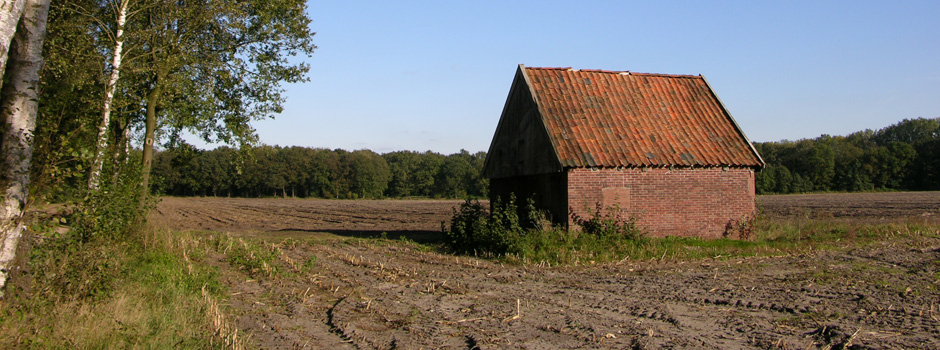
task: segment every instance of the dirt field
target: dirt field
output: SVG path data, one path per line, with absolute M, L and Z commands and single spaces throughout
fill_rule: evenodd
M 940 349 L 940 238 L 903 239 L 862 248 L 773 257 L 679 261 L 631 261 L 587 267 L 504 266 L 494 261 L 441 254 L 415 245 L 380 239 L 348 240 L 344 237 L 404 236 L 416 241 L 438 241 L 441 222 L 449 218 L 456 201 L 350 201 L 255 199 L 164 198 L 154 213 L 153 222 L 173 229 L 221 231 L 278 244 L 286 237 L 317 238 L 278 246 L 282 262 L 314 262 L 313 271 L 288 278 L 252 278 L 220 261 L 223 277 L 230 289 L 229 303 L 238 328 L 260 347 L 288 349 L 376 349 L 619 348 L 740 349 L 767 348 Z M 784 219 L 823 218 L 881 221 L 937 221 L 940 216 L 940 193 L 915 193 L 764 196 L 759 199 L 765 215 Z
M 871 222 L 871 223 L 901 221 L 916 217 L 918 221 L 925 220 L 929 222 L 940 222 L 940 192 L 891 192 L 887 193 L 853 193 L 809 194 L 758 196 L 758 203 L 765 214 L 774 217 L 798 218 L 802 217 Z

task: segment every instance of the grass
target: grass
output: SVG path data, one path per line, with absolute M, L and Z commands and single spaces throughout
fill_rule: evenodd
M 22 273 L 17 274 L 0 307 L 0 348 L 17 349 L 64 349 L 83 348 L 106 349 L 155 349 L 174 348 L 219 349 L 240 348 L 235 331 L 229 327 L 217 301 L 223 293 L 217 271 L 202 263 L 204 247 L 190 234 L 141 227 L 128 237 L 95 239 L 82 243 L 63 237 L 48 236 L 34 243 Z
M 704 239 L 692 237 L 640 238 L 626 238 L 585 234 L 580 232 L 555 229 L 540 231 L 531 231 L 520 239 L 516 245 L 517 251 L 503 255 L 505 261 L 532 264 L 569 265 L 597 264 L 625 260 L 690 260 L 708 258 L 724 258 L 758 256 L 774 256 L 805 253 L 813 251 L 854 247 L 862 247 L 889 240 L 897 242 L 922 237 L 940 237 L 940 225 L 912 222 L 882 223 L 878 224 L 842 222 L 823 219 L 790 220 L 765 218 L 760 218 L 755 221 L 753 236 L 750 240 L 728 239 Z
M 233 266 L 244 271 L 251 276 L 256 277 L 263 275 L 270 277 L 281 275 L 284 271 L 279 265 L 275 263 L 278 259 L 278 247 L 270 245 L 259 244 L 251 240 L 232 237 L 228 235 L 221 234 L 211 236 L 208 243 L 210 245 L 225 256 L 227 261 Z M 295 244 L 293 238 L 287 243 Z

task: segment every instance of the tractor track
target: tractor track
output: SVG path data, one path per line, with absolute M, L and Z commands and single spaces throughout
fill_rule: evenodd
M 192 199 L 171 198 L 163 200 L 152 221 L 170 228 L 219 231 L 276 245 L 283 257 L 280 263 L 314 261 L 312 269 L 284 276 L 249 276 L 218 256 L 213 259 L 232 293 L 227 301 L 240 330 L 249 334 L 257 347 L 277 349 L 429 349 L 575 348 L 680 349 L 808 349 L 839 348 L 851 343 L 853 349 L 940 349 L 940 238 L 900 239 L 870 246 L 774 257 L 722 258 L 681 261 L 660 260 L 626 261 L 602 265 L 553 267 L 506 265 L 490 260 L 437 253 L 414 244 L 384 239 L 347 240 L 345 234 L 351 231 L 427 232 L 439 229 L 441 220 L 447 220 L 456 201 L 363 201 Z M 807 215 L 804 211 L 783 208 L 781 199 L 773 197 L 772 212 L 793 211 L 796 218 Z M 282 244 L 285 227 L 300 229 L 289 233 L 294 243 Z M 934 209 L 914 206 L 915 217 Z M 819 215 L 821 203 L 813 199 L 813 211 Z M 890 216 L 896 212 L 897 204 L 889 209 Z M 864 202 L 849 207 L 864 208 Z

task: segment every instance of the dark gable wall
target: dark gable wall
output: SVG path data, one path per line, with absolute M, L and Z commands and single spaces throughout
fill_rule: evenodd
M 559 173 L 563 171 L 557 157 L 530 91 L 521 70 L 518 70 L 488 153 L 483 175 L 491 179 L 528 175 Z
M 551 212 L 551 219 L 557 223 L 567 223 L 567 176 L 558 161 L 542 120 L 522 71 L 517 70 L 506 104 L 489 150 L 483 175 L 490 179 L 490 197 L 492 202 L 498 198 L 503 202 L 507 201 L 511 194 L 515 194 L 517 204 L 522 208 L 528 199 L 533 199 L 537 208 Z
M 491 179 L 490 183 L 490 193 L 491 201 L 495 201 L 498 197 L 501 202 L 505 202 L 511 194 L 515 195 L 517 203 L 522 210 L 528 199 L 533 199 L 536 208 L 549 214 L 548 218 L 555 224 L 568 224 L 568 209 L 567 172 L 558 173 Z M 520 210 L 520 215 L 526 215 L 524 211 Z

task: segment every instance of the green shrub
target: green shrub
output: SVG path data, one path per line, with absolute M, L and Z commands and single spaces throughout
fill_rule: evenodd
M 492 205 L 493 211 L 489 211 L 477 200 L 467 200 L 460 205 L 459 209 L 455 208 L 451 223 L 451 229 L 445 232 L 453 249 L 459 253 L 473 253 L 487 255 L 501 255 L 509 252 L 513 244 L 518 238 L 525 234 L 525 230 L 520 222 L 518 210 L 513 197 L 505 205 L 496 200 Z
M 555 263 L 576 263 L 582 260 L 591 261 L 595 260 L 604 261 L 620 257 L 636 247 L 643 235 L 641 230 L 637 228 L 633 218 L 624 218 L 617 207 L 604 209 L 599 205 L 593 214 L 586 218 L 572 214 L 573 221 L 581 227 L 581 231 L 569 231 L 562 228 L 546 226 L 544 217 L 530 199 L 521 210 L 515 203 L 515 198 L 511 196 L 507 204 L 495 201 L 490 212 L 478 201 L 466 200 L 459 208 L 455 208 L 449 231 L 445 230 L 453 250 L 459 253 L 471 253 L 476 255 L 516 257 L 524 261 L 531 260 Z
M 135 254 L 133 247 L 139 246 L 138 237 L 133 237 L 133 232 L 141 230 L 145 213 L 149 205 L 140 203 L 139 170 L 134 166 L 128 166 L 115 177 L 106 178 L 97 191 L 86 191 L 84 195 L 72 209 L 32 225 L 31 232 L 48 232 L 48 234 L 31 235 L 33 248 L 26 263 L 35 281 L 36 292 L 47 295 L 52 300 L 63 298 L 72 300 L 97 299 L 108 296 L 124 271 L 129 254 Z M 68 225 L 68 231 L 56 231 L 55 226 Z
M 137 166 L 125 166 L 123 170 L 116 176 L 103 182 L 97 191 L 88 191 L 71 216 L 71 232 L 84 242 L 88 242 L 94 237 L 114 238 L 126 236 L 130 232 L 143 220 L 144 214 L 150 210 L 154 204 L 152 200 L 141 201 L 140 174 Z
M 570 217 L 575 224 L 581 227 L 582 232 L 601 237 L 612 237 L 630 239 L 637 239 L 642 237 L 642 231 L 636 227 L 636 219 L 633 217 L 624 217 L 622 212 L 618 206 L 603 208 L 600 203 L 597 203 L 594 211 L 591 216 L 586 218 L 579 215 L 570 210 Z
M 203 261 L 205 249 L 196 249 L 199 241 L 191 237 L 180 237 L 168 231 L 155 231 L 144 225 L 145 211 L 150 205 L 141 203 L 136 166 L 126 166 L 133 170 L 105 178 L 98 191 L 89 191 L 66 210 L 32 219 L 28 236 L 23 237 L 27 252 L 20 268 L 13 275 L 5 297 L 0 303 L 0 349 L 90 348 L 95 349 L 128 348 L 222 348 L 215 345 L 219 336 L 212 322 L 217 319 L 206 312 L 223 290 L 215 270 Z

